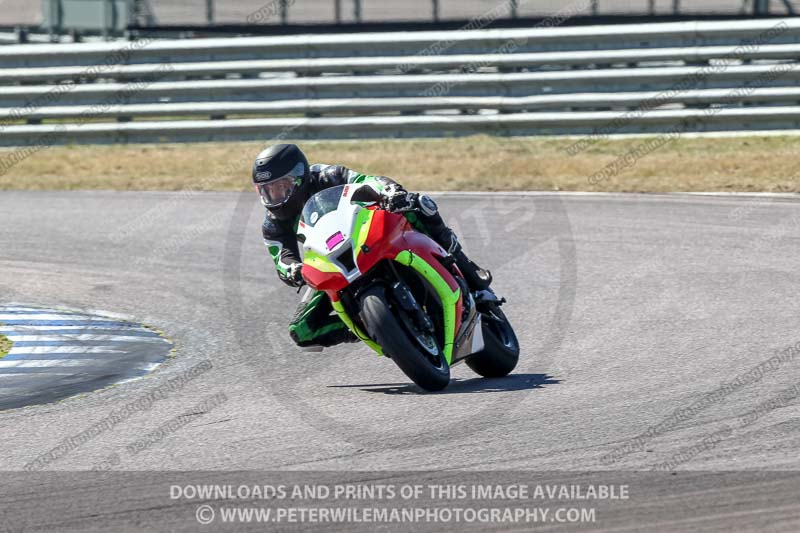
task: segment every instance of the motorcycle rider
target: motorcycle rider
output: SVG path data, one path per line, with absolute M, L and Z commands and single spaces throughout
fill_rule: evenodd
M 305 202 L 314 194 L 324 189 L 369 178 L 383 198 L 380 206 L 392 212 L 402 212 L 415 228 L 430 236 L 452 256 L 472 290 L 488 289 L 492 279 L 490 272 L 479 267 L 466 256 L 455 234 L 444 222 L 435 203 L 429 196 L 409 192 L 391 179 L 381 176 L 366 176 L 339 165 L 309 164 L 303 152 L 295 144 L 276 144 L 262 151 L 256 158 L 252 172 L 252 178 L 266 211 L 262 229 L 263 237 L 281 280 L 292 287 L 301 287 L 304 283 L 301 273 L 302 264 L 296 234 L 301 213 Z M 325 292 L 315 291 L 310 299 L 303 299 L 292 318 L 289 328 L 291 338 L 301 347 L 320 347 L 358 340 L 334 312 Z

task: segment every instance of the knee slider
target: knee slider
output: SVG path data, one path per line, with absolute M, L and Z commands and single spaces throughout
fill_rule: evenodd
M 313 342 L 308 340 L 302 340 L 294 329 L 290 329 L 289 334 L 294 343 L 299 347 L 304 347 L 313 346 L 317 345 Z

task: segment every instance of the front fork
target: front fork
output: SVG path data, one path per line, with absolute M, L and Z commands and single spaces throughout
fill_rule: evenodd
M 390 286 L 395 300 L 405 312 L 407 312 L 413 319 L 415 327 L 424 333 L 435 333 L 435 328 L 433 323 L 428 315 L 424 312 L 406 284 L 402 281 L 397 281 Z

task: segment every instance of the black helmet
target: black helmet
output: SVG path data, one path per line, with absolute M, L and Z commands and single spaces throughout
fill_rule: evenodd
M 266 149 L 258 155 L 253 166 L 252 177 L 261 198 L 263 205 L 273 213 L 279 219 L 289 219 L 299 213 L 306 199 L 306 193 L 310 171 L 307 159 L 301 150 L 294 144 L 277 144 Z

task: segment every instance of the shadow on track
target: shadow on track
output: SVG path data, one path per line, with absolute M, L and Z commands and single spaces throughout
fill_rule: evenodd
M 545 374 L 512 374 L 502 378 L 491 379 L 483 378 L 461 379 L 453 379 L 446 389 L 435 393 L 425 392 L 415 385 L 410 383 L 344 385 L 329 385 L 329 388 L 359 388 L 364 392 L 380 393 L 393 395 L 404 394 L 455 394 L 478 393 L 490 393 L 520 391 L 541 388 L 547 385 L 558 384 L 562 381 Z

